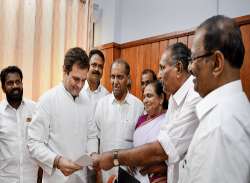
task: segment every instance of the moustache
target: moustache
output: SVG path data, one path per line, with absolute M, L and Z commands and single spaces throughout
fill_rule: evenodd
M 17 88 L 10 91 L 11 94 L 15 94 L 16 90 L 18 93 L 21 93 L 21 89 Z
M 100 72 L 98 71 L 92 71 L 92 74 L 95 74 L 100 75 Z

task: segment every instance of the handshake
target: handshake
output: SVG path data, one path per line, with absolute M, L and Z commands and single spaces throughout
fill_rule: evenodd
M 61 156 L 57 156 L 54 161 L 54 167 L 58 169 L 66 176 L 68 176 L 81 169 L 84 167 L 94 168 L 96 170 L 101 170 L 99 169 L 107 170 L 112 169 L 110 168 L 114 167 L 113 160 L 113 153 L 111 152 L 108 152 L 100 154 L 94 153 L 93 152 L 90 156 L 86 154 L 77 159 L 78 160 L 73 161 Z
M 58 166 L 57 168 L 66 176 L 68 176 L 84 167 L 89 167 L 90 169 L 94 168 L 97 172 L 101 169 L 105 170 L 109 170 L 115 166 L 122 165 L 128 166 L 131 174 L 133 174 L 135 169 L 134 169 L 136 161 L 132 161 L 132 160 L 131 156 L 129 159 L 129 153 L 128 153 L 123 150 L 119 151 L 119 162 L 118 159 L 118 151 L 113 151 L 105 152 L 101 154 L 93 153 L 90 155 L 86 155 L 86 154 L 82 156 L 74 162 L 65 158 L 61 157 L 58 162 Z M 159 183 L 166 182 L 167 177 L 166 176 L 167 170 L 167 166 L 164 161 L 163 161 L 153 164 L 145 165 L 144 167 L 140 166 L 141 167 L 139 172 L 143 175 L 144 175 L 148 174 L 150 179 L 152 176 L 157 177 L 157 179 L 151 182 L 157 183 L 155 182 Z

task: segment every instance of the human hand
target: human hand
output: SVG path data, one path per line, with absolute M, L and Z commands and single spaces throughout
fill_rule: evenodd
M 153 183 L 166 183 L 167 181 L 167 176 L 163 176 L 165 177 L 161 177 L 156 179 L 151 182 Z
M 113 154 L 110 150 L 110 152 L 106 152 L 101 154 L 97 156 L 95 156 L 95 158 L 93 160 L 93 167 L 97 170 L 101 169 L 106 170 L 108 170 L 114 167 L 113 160 Z
M 60 170 L 65 176 L 69 176 L 70 175 L 76 171 L 80 170 L 81 168 L 82 170 L 82 167 L 73 162 L 72 161 L 62 157 L 59 160 L 58 165 L 58 169 L 60 169 Z
M 141 174 L 144 175 L 149 174 L 153 174 L 157 176 L 166 176 L 167 174 L 167 164 L 166 166 L 165 162 L 161 162 L 161 163 L 149 166 L 143 167 L 140 171 Z

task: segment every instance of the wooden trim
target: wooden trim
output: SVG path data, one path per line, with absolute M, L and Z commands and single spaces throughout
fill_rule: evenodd
M 137 46 L 141 45 L 148 44 L 161 41 L 172 39 L 176 38 L 181 37 L 192 35 L 194 34 L 194 28 L 190 29 L 182 31 L 178 31 L 165 34 L 160 35 L 147 38 L 142 39 L 129 42 L 121 44 L 121 48 L 125 48 Z
M 237 17 L 236 16 L 235 20 L 239 26 L 245 25 L 246 24 L 250 24 L 250 14 L 248 15 Z
M 99 49 L 104 50 L 102 49 L 115 48 L 121 48 L 121 49 L 138 46 L 141 45 L 148 44 L 161 41 L 173 39 L 187 36 L 194 35 L 195 31 L 195 27 L 193 28 L 182 31 L 177 31 L 169 33 L 151 37 L 146 38 L 128 42 L 120 44 L 114 42 L 98 46 Z M 241 26 L 246 24 L 250 24 L 250 15 L 246 15 L 244 16 L 236 17 L 235 19 L 238 25 Z
M 117 43 L 113 42 L 110 42 L 112 43 L 109 43 L 99 46 L 96 47 L 101 50 L 112 48 L 121 48 L 121 45 Z

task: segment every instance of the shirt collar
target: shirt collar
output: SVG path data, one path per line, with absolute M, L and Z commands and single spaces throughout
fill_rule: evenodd
M 4 111 L 8 108 L 14 108 L 8 103 L 7 99 L 4 99 L 2 103 L 1 113 L 2 112 Z M 25 105 L 26 101 L 23 97 L 21 104 L 20 103 L 20 107 L 22 105 Z
M 223 100 L 235 94 L 243 91 L 241 81 L 239 80 L 235 81 L 233 81 L 222 86 L 216 89 L 211 92 L 206 96 L 197 104 L 196 109 L 197 116 L 199 119 L 200 120 L 211 110 L 219 103 Z
M 119 103 L 123 104 L 128 103 L 126 104 L 131 104 L 132 102 L 131 96 L 129 92 L 127 92 L 127 94 L 125 98 L 122 102 L 119 102 Z M 118 102 L 115 97 L 114 96 L 113 91 L 111 97 L 111 102 L 112 104 L 117 103 L 118 103 Z
M 181 103 L 185 98 L 190 88 L 190 84 L 191 86 L 193 81 L 193 76 L 189 76 L 189 77 L 184 83 L 177 91 L 173 96 L 173 99 L 179 107 L 180 103 L 181 105 Z
M 72 99 L 72 100 L 76 102 L 77 101 L 79 100 L 79 96 L 82 95 L 80 91 L 79 95 L 74 99 L 74 98 L 66 89 L 63 83 L 63 81 L 60 85 L 60 87 L 66 95 Z
M 97 93 L 101 92 L 101 88 L 102 90 L 101 85 L 100 83 L 97 89 L 93 91 L 90 90 L 89 85 L 87 79 L 86 81 L 83 88 L 85 89 L 83 90 L 87 90 L 89 92 Z

